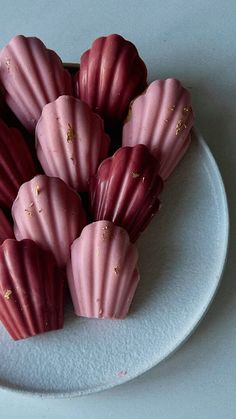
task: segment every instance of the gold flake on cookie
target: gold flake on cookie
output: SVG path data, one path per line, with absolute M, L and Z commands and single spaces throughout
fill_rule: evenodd
M 35 195 L 38 196 L 40 192 L 40 188 L 39 185 L 36 185 L 35 190 Z
M 8 289 L 4 292 L 4 298 L 8 300 L 10 299 L 12 294 L 12 290 Z
M 176 135 L 177 135 L 182 131 L 187 128 L 187 126 L 182 119 L 181 119 L 177 121 L 176 128 Z
M 68 123 L 67 136 L 67 142 L 70 143 L 74 141 L 76 137 L 76 134 L 72 126 Z
M 134 171 L 133 173 L 132 171 L 132 176 L 133 178 L 137 178 L 140 177 L 140 173 Z

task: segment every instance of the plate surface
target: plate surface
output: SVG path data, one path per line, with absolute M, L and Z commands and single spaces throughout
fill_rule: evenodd
M 207 310 L 219 283 L 226 256 L 228 236 L 228 215 L 226 198 L 221 178 L 215 162 L 206 145 L 199 135 L 196 135 L 187 154 L 172 177 L 166 184 L 162 197 L 162 209 L 139 241 L 141 280 L 130 315 L 124 321 L 92 320 L 75 318 L 70 302 L 66 308 L 65 328 L 61 331 L 54 332 L 17 342 L 12 341 L 0 325 L 0 387 L 16 391 L 23 391 L 39 394 L 64 396 L 81 395 L 112 387 L 135 377 L 157 364 L 172 353 L 191 333 Z

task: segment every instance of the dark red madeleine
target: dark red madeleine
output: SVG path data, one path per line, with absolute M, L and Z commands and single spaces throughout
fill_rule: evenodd
M 27 239 L 21 241 L 17 241 L 13 239 L 7 239 L 0 247 L 0 319 L 7 330 L 14 340 L 22 339 L 46 332 L 59 329 L 63 327 L 64 313 L 64 284 L 65 274 L 56 265 L 54 258 L 50 253 L 43 250 L 31 240 Z
M 12 227 L 10 223 L 2 210 L 0 208 L 0 246 L 3 242 L 3 241 L 7 239 L 8 238 L 14 238 L 14 235 Z
M 29 150 L 20 132 L 15 128 L 10 128 L 0 119 L 0 205 L 6 208 L 11 208 L 13 202 L 17 194 L 19 188 L 21 184 L 35 176 L 36 172 Z
M 76 93 L 78 97 L 86 103 L 105 120 L 105 126 L 111 126 L 123 120 L 126 116 L 131 100 L 145 90 L 147 83 L 147 70 L 144 62 L 140 57 L 136 48 L 132 43 L 126 40 L 121 35 L 113 34 L 108 36 L 97 38 L 93 43 L 90 49 L 85 52 L 81 57 L 80 62 L 80 69 L 75 77 L 76 85 Z
M 131 241 L 135 242 L 141 233 L 147 226 L 156 212 L 158 211 L 160 203 L 159 196 L 163 188 L 163 182 L 159 174 L 159 166 L 158 162 L 151 154 L 146 146 L 140 144 L 133 147 L 123 147 L 117 150 L 113 156 L 104 160 L 99 167 L 96 175 L 92 177 L 90 184 L 90 201 L 92 216 L 94 221 L 101 220 L 106 220 L 111 221 L 115 224 L 124 228 L 128 231 Z

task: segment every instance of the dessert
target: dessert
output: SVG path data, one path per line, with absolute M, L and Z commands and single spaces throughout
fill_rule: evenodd
M 0 103 L 1 117 L 20 129 L 10 128 L 0 119 L 0 319 L 14 340 L 21 339 L 63 327 L 64 283 L 67 273 L 69 287 L 76 315 L 92 318 L 123 319 L 128 313 L 139 279 L 137 264 L 138 254 L 134 243 L 149 224 L 159 208 L 163 182 L 169 177 L 188 148 L 194 119 L 189 92 L 176 79 L 156 80 L 147 87 L 147 70 L 134 45 L 119 35 L 114 34 L 97 38 L 92 45 L 81 57 L 81 63 L 69 73 L 55 52 L 46 48 L 42 41 L 34 37 L 16 36 L 0 52 Z M 11 207 L 14 224 L 14 231 L 6 217 Z M 30 151 L 21 133 L 22 129 L 29 145 Z M 121 143 L 122 136 L 122 146 L 109 158 Z M 35 134 L 35 149 L 31 134 Z M 37 170 L 46 174 L 36 175 Z
M 139 279 L 139 275 L 137 267 L 138 254 L 135 246 L 131 244 L 127 232 L 122 228 L 116 226 L 112 223 L 108 221 L 100 221 L 87 225 L 83 230 L 80 237 L 74 241 L 71 247 L 71 259 L 68 263 L 67 270 L 69 285 L 74 307 L 75 313 L 79 316 L 101 318 L 108 318 L 123 319 L 127 314 L 135 292 Z
M 68 71 L 64 69 L 62 62 L 57 54 L 53 51 L 46 48 L 42 41 L 34 37 L 26 37 L 19 35 L 13 38 L 0 52 L 0 79 L 5 91 L 4 97 L 8 105 L 28 131 L 33 132 L 45 104 L 55 100 L 60 95 L 72 93 L 72 82 L 71 77 Z
M 189 92 L 184 88 L 178 80 L 171 78 L 164 80 L 157 80 L 151 83 L 145 92 L 134 100 L 131 104 L 128 118 L 123 128 L 122 146 L 133 146 L 139 143 L 144 144 L 148 147 L 152 153 L 160 162 L 160 174 L 165 181 L 172 172 L 185 153 L 190 143 L 190 131 L 193 125 L 194 119 Z
M 51 251 L 54 255 L 59 266 L 63 268 L 66 264 L 70 251 L 70 246 L 74 239 L 80 235 L 81 231 L 86 224 L 86 216 L 79 195 L 69 187 L 59 178 L 49 177 L 45 175 L 38 175 L 30 181 L 23 184 L 20 188 L 16 199 L 12 207 L 12 214 L 14 221 L 14 232 L 17 240 L 28 238 L 33 240 L 44 248 Z
M 52 254 L 43 250 L 31 240 L 27 240 L 17 241 L 13 239 L 7 239 L 0 247 L 0 319 L 7 330 L 14 340 L 22 339 L 46 332 L 63 328 L 64 310 L 64 273 L 58 268 Z
M 104 119 L 105 125 L 109 127 L 123 120 L 126 115 L 130 101 L 144 90 L 146 86 L 147 70 L 144 63 L 138 54 L 136 47 L 130 42 L 125 40 L 121 35 L 113 34 L 108 36 L 97 38 L 93 43 L 90 49 L 85 52 L 81 57 L 80 64 L 80 69 L 75 77 L 76 83 L 76 92 L 79 98 L 87 103 L 96 112 Z
M 97 173 L 91 178 L 90 185 L 90 203 L 92 216 L 94 220 L 108 220 L 126 229 L 130 236 L 132 242 L 136 241 L 141 232 L 145 229 L 158 209 L 160 204 L 159 197 L 163 187 L 163 182 L 159 174 L 159 163 L 151 154 L 146 146 L 140 144 L 133 147 L 122 147 L 111 157 L 103 161 L 99 167 Z
M 49 176 L 57 176 L 77 191 L 82 192 L 88 190 L 88 182 L 90 177 L 95 173 L 100 162 L 108 156 L 109 142 L 109 138 L 104 131 L 102 119 L 90 109 L 87 104 L 71 96 L 60 96 L 57 100 L 46 105 L 43 109 L 42 114 L 36 127 L 36 143 L 37 155 L 45 173 Z

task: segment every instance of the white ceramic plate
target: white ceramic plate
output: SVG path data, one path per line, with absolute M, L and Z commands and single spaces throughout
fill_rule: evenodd
M 162 198 L 163 208 L 139 241 L 141 280 L 130 315 L 126 320 L 118 321 L 78 319 L 74 316 L 71 305 L 67 303 L 65 327 L 62 331 L 54 332 L 17 342 L 12 341 L 0 325 L 0 386 L 17 391 L 25 391 L 37 394 L 68 396 L 85 394 L 108 388 L 129 380 L 144 372 L 168 356 L 189 336 L 207 310 L 219 283 L 226 256 L 228 236 L 228 215 L 225 193 L 221 178 L 215 162 L 206 145 L 200 137 L 196 135 L 186 156 L 172 177 L 167 183 Z

